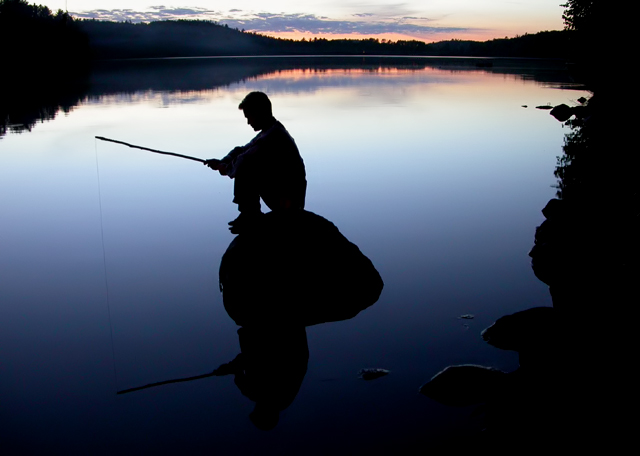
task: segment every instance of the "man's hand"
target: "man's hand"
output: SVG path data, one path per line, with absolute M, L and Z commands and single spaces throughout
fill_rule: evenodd
M 205 160 L 204 165 L 214 170 L 216 170 L 223 176 L 229 175 L 228 174 L 230 170 L 230 166 L 227 164 L 218 159 Z
M 204 161 L 204 164 L 214 170 L 219 170 L 219 169 L 222 164 L 221 160 L 217 159 L 212 159 Z
M 230 168 L 227 164 L 223 163 L 220 163 L 218 167 L 218 170 L 221 175 L 224 176 L 228 175 Z

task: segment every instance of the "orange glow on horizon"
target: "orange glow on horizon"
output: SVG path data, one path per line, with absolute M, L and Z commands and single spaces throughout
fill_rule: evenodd
M 412 36 L 400 34 L 380 34 L 376 35 L 346 34 L 316 34 L 301 32 L 255 32 L 262 35 L 277 38 L 295 40 L 302 40 L 303 38 L 307 40 L 319 39 L 336 40 L 340 39 L 363 40 L 372 39 L 398 41 L 421 41 L 426 43 L 430 43 L 457 39 L 458 40 L 486 41 L 498 38 L 515 37 L 515 35 L 509 37 L 506 33 L 501 35 L 494 30 L 474 30 L 476 31 L 461 32 L 440 33 L 436 35 L 424 36 Z
M 306 68 L 280 70 L 276 72 L 263 75 L 260 76 L 260 80 L 279 79 L 284 77 L 292 79 L 303 79 L 320 75 L 324 76 L 343 75 L 347 74 L 352 75 L 366 74 L 368 75 L 374 72 L 378 74 L 391 75 L 413 72 L 417 71 L 416 69 L 407 69 L 380 67 L 376 69 L 366 68 L 341 68 L 337 69 L 331 68 L 324 69 Z M 431 72 L 440 71 L 432 68 L 420 68 L 418 71 Z

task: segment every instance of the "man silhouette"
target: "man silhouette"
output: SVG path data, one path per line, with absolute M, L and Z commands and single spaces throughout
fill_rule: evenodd
M 264 92 L 250 92 L 239 105 L 251 127 L 259 133 L 245 146 L 236 147 L 223 158 L 206 160 L 205 164 L 222 175 L 226 175 L 235 180 L 234 185 L 234 201 L 237 205 L 241 215 L 229 223 L 231 232 L 237 234 L 258 222 L 261 215 L 260 197 L 272 211 L 304 209 L 307 182 L 304 163 L 293 139 L 282 124 L 273 117 L 271 102 Z

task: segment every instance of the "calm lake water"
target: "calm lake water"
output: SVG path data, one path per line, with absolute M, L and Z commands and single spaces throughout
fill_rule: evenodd
M 21 133 L 9 131 L 0 141 L 0 453 L 9 454 L 376 454 L 431 447 L 444 437 L 475 427 L 467 409 L 448 408 L 418 394 L 418 388 L 448 364 L 475 363 L 510 371 L 517 367 L 517 353 L 495 349 L 482 341 L 480 331 L 504 314 L 552 303 L 546 286 L 532 275 L 528 254 L 545 203 L 555 195 L 553 171 L 567 130 L 538 105 L 574 104 L 585 92 L 572 89 L 560 63 L 496 60 L 491 67 L 478 67 L 473 59 L 207 59 L 103 65 L 92 74 L 86 93 L 72 109 Z M 328 219 L 373 262 L 386 284 L 378 302 L 350 320 L 307 327 L 309 354 L 307 372 L 296 398 L 271 432 L 257 429 L 248 418 L 255 405 L 234 385 L 233 376 L 213 377 L 116 396 L 117 391 L 155 382 L 207 373 L 239 354 L 237 327 L 225 312 L 218 284 L 218 266 L 232 238 L 226 223 L 238 215 L 232 200 L 233 182 L 196 162 L 159 155 L 95 140 L 99 136 L 202 158 L 220 157 L 255 135 L 236 106 L 254 89 L 269 94 L 275 114 L 295 139 L 307 167 L 307 209 Z M 361 368 L 387 368 L 391 374 L 368 382 L 357 377 Z

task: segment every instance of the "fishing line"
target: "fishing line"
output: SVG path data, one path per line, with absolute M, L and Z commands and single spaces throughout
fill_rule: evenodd
M 103 254 L 103 263 L 105 283 L 106 297 L 110 334 L 113 365 L 115 387 L 116 393 L 118 389 L 118 380 L 115 355 L 112 320 L 111 315 L 109 293 L 106 258 L 106 252 L 104 240 L 103 215 L 102 205 L 100 176 L 97 146 L 97 139 L 94 139 L 95 149 L 96 167 L 98 186 L 99 206 L 100 218 L 101 238 Z

